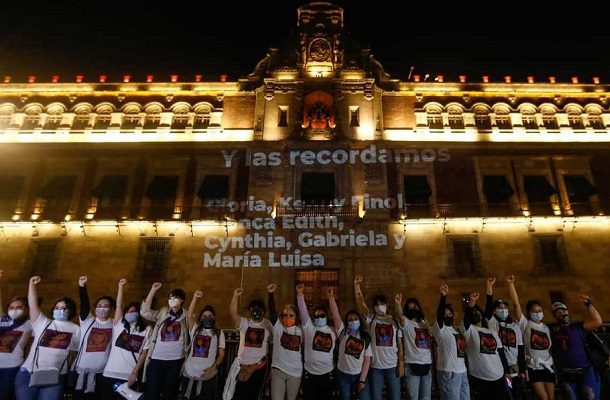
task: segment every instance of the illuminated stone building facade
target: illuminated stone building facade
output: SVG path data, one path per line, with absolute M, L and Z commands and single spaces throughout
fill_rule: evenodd
M 456 81 L 412 75 L 407 81 L 389 77 L 371 52 L 345 33 L 342 9 L 328 3 L 315 3 L 299 8 L 296 33 L 284 47 L 271 49 L 250 75 L 236 81 L 181 80 L 177 75 L 162 83 L 150 75 L 138 83 L 127 75 L 119 82 L 77 77 L 75 81 L 12 83 L 7 76 L 0 86 L 0 265 L 5 271 L 5 296 L 24 294 L 29 276 L 42 275 L 41 293 L 48 297 L 76 293 L 77 276 L 88 274 L 93 294 L 114 293 L 117 280 L 129 278 L 128 298 L 141 298 L 155 279 L 187 290 L 204 289 L 205 301 L 216 305 L 225 326 L 232 289 L 243 284 L 246 297 L 263 296 L 267 282 L 278 282 L 280 301 L 294 301 L 294 282 L 306 282 L 311 303 L 318 301 L 325 286 L 338 286 L 342 309 L 353 305 L 353 276 L 363 274 L 365 294 L 401 292 L 419 297 L 429 313 L 435 308 L 440 281 L 448 280 L 454 297 L 474 289 L 483 291 L 485 276 L 515 274 L 523 299 L 538 298 L 546 305 L 559 298 L 575 306 L 578 293 L 591 293 L 604 316 L 610 315 L 610 302 L 605 299 L 610 262 L 610 174 L 610 111 L 607 97 L 609 87 L 595 79 L 592 83 L 570 82 L 511 82 L 510 76 L 499 82 L 461 77 Z M 505 285 L 499 282 L 497 293 L 506 296 Z

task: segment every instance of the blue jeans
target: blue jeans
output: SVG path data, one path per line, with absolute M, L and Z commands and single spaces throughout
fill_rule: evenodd
M 561 385 L 565 394 L 567 400 L 577 400 L 583 398 L 593 400 L 597 400 L 601 399 L 600 394 L 600 377 L 594 367 L 590 367 L 587 372 L 580 377 L 564 380 Z
M 360 374 L 353 374 L 355 375 L 346 374 L 337 369 L 336 371 L 337 381 L 337 385 L 339 392 L 341 400 L 351 400 L 352 396 L 357 393 L 358 385 L 360 377 Z M 370 391 L 369 380 L 367 377 L 366 384 L 364 390 L 360 393 L 359 398 L 361 400 L 370 400 Z
M 383 394 L 384 382 L 387 387 L 387 400 L 400 400 L 400 380 L 397 375 L 397 367 L 392 367 L 394 368 L 382 369 L 370 368 L 368 379 L 370 381 L 371 389 L 371 397 L 375 400 L 384 400 Z
M 470 392 L 467 374 L 468 372 L 458 373 L 443 371 L 437 371 L 437 377 L 439 389 L 439 396 L 440 400 L 470 400 Z
M 432 378 L 431 367 L 427 375 L 422 376 L 414 374 L 409 364 L 405 364 L 405 378 L 408 397 L 406 397 L 410 400 L 431 400 L 431 390 Z
M 9 399 L 13 398 L 14 394 L 14 389 L 15 377 L 21 367 L 15 367 L 13 368 L 0 368 L 0 399 Z
M 62 398 L 64 387 L 67 380 L 67 374 L 61 375 L 60 378 L 60 383 L 56 385 L 40 387 L 29 387 L 31 373 L 25 369 L 20 369 L 15 378 L 15 392 L 17 400 L 58 400 Z

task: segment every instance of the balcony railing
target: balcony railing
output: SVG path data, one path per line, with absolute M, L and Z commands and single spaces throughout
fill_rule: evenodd
M 278 204 L 276 206 L 276 217 L 291 216 L 312 216 L 314 217 L 321 216 L 354 217 L 354 218 L 358 216 L 358 207 L 354 205 L 312 205 L 286 206 Z
M 521 208 L 514 204 L 508 203 L 495 203 L 457 204 L 453 203 L 427 204 L 408 204 L 403 207 L 401 217 L 403 219 L 441 218 L 498 217 L 539 216 L 589 216 L 598 215 L 602 209 L 609 209 L 606 207 L 597 207 L 590 203 L 570 203 L 569 207 L 563 208 L 556 204 L 549 202 L 542 203 L 530 203 L 525 207 Z

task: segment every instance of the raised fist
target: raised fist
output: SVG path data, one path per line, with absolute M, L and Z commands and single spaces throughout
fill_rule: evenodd
M 234 291 L 234 296 L 237 296 L 238 297 L 242 295 L 243 291 L 241 288 L 236 288 Z
M 488 277 L 487 280 L 487 284 L 488 286 L 492 286 L 492 287 L 494 286 L 496 282 L 496 278 L 494 277 Z
M 303 294 L 304 291 L 304 287 L 305 288 L 303 284 L 298 284 L 295 289 L 296 289 L 296 293 L 299 294 Z
M 151 288 L 151 289 L 155 291 L 159 290 L 162 286 L 163 285 L 159 282 L 154 282 Z
M 203 297 L 203 292 L 200 290 L 198 290 L 194 292 L 193 297 L 197 299 L 199 299 Z
M 507 283 L 509 284 L 513 284 L 515 281 L 515 276 L 513 275 L 508 275 L 506 278 Z
M 88 277 L 86 276 L 82 276 L 80 277 L 79 278 L 78 283 L 80 287 L 84 287 L 86 284 L 88 280 Z
M 474 292 L 470 294 L 470 301 L 476 303 L 480 297 L 479 292 Z
M 127 282 L 127 280 L 123 278 L 124 279 L 120 279 L 119 284 L 118 282 L 119 287 L 123 287 Z
M 273 283 L 267 286 L 267 289 L 268 293 L 274 293 L 276 291 L 277 287 L 277 285 Z
M 402 304 L 403 296 L 403 294 L 401 293 L 399 293 L 395 295 L 394 299 L 396 304 Z
M 41 277 L 39 276 L 34 276 L 30 278 L 30 284 L 36 285 L 40 283 L 41 281 Z
M 361 275 L 357 275 L 354 280 L 355 285 L 356 284 L 359 284 L 363 282 L 363 277 Z
M 449 287 L 446 283 L 442 285 L 441 284 L 440 291 L 443 296 L 447 296 L 449 291 Z

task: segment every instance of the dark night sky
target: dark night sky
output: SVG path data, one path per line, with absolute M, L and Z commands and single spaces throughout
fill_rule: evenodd
M 83 73 L 86 80 L 93 80 L 102 72 L 115 82 L 125 73 L 133 74 L 134 80 L 143 81 L 145 73 L 154 73 L 157 80 L 167 80 L 170 73 L 179 73 L 183 81 L 200 72 L 206 80 L 216 80 L 220 73 L 228 73 L 231 80 L 247 74 L 265 54 L 267 47 L 295 27 L 297 1 L 279 0 L 242 3 L 224 1 L 164 2 L 158 5 L 148 1 L 21 1 L 18 5 L 3 5 L 3 21 L 0 27 L 0 75 L 12 75 L 14 80 L 24 80 L 29 73 L 38 75 L 40 81 L 49 81 L 51 74 L 60 74 L 62 80 L 73 80 L 74 74 Z M 490 74 L 496 81 L 506 74 L 512 74 L 514 81 L 524 81 L 526 76 L 532 74 L 540 81 L 552 74 L 565 81 L 570 75 L 579 75 L 584 79 L 598 74 L 607 83 L 610 79 L 610 38 L 602 12 L 589 5 L 578 9 L 579 3 L 560 9 L 532 3 L 498 2 L 486 5 L 421 2 L 414 4 L 410 2 L 353 0 L 337 2 L 346 9 L 346 25 L 352 36 L 372 46 L 373 52 L 393 76 L 405 79 L 412 64 L 416 73 L 444 74 L 450 78 L 465 73 L 478 81 L 483 74 Z

